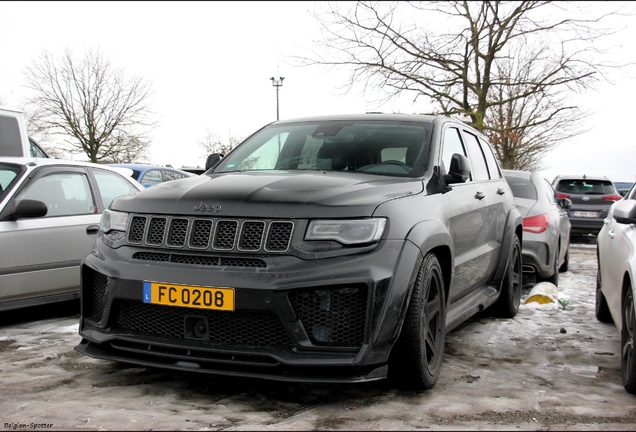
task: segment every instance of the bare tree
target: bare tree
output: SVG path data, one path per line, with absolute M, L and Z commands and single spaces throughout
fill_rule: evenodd
M 609 17 L 621 14 L 621 8 L 608 4 L 595 14 L 585 10 L 591 4 L 544 1 L 477 1 L 377 2 L 360 1 L 350 7 L 339 3 L 329 3 L 324 10 L 313 14 L 320 22 L 323 33 L 318 45 L 327 49 L 324 55 L 315 53 L 301 59 L 304 65 L 346 66 L 351 72 L 346 89 L 362 83 L 363 91 L 382 89 L 385 95 L 380 102 L 405 94 L 414 95 L 414 102 L 423 97 L 430 101 L 433 113 L 459 117 L 491 137 L 504 168 L 538 168 L 539 157 L 564 139 L 582 132 L 578 127 L 586 114 L 566 95 L 592 88 L 608 69 L 620 66 L 603 61 L 605 51 L 596 45 L 601 38 L 620 29 L 600 25 Z
M 149 144 L 147 134 L 157 123 L 151 119 L 152 113 L 149 107 L 149 101 L 153 92 L 152 85 L 145 80 L 137 77 L 128 78 L 97 50 L 88 49 L 82 59 L 76 59 L 68 48 L 57 58 L 45 50 L 26 70 L 27 87 L 34 92 L 29 102 L 34 108 L 30 121 L 33 130 L 62 136 L 65 149 L 72 153 L 85 153 L 92 162 L 106 161 L 130 162 L 143 156 Z
M 198 144 L 204 149 L 206 158 L 210 154 L 215 153 L 219 153 L 223 155 L 227 154 L 235 147 L 242 142 L 243 138 L 238 137 L 234 136 L 229 136 L 228 140 L 225 141 L 215 133 L 207 128 L 206 130 L 206 134 L 203 140 L 198 141 Z

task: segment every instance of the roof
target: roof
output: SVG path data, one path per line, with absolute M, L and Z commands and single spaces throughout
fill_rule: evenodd
M 162 166 L 147 164 L 108 164 L 106 165 L 112 167 L 127 168 L 142 172 L 146 171 L 150 169 L 163 169 L 175 171 L 190 175 L 190 173 L 181 169 L 176 168 L 172 167 Z
M 5 156 L 0 158 L 0 162 L 5 163 L 14 163 L 22 165 L 35 166 L 52 166 L 56 165 L 77 166 L 88 166 L 110 170 L 108 171 L 121 172 L 107 165 L 93 163 L 86 161 L 64 160 L 65 159 L 45 158 L 21 157 L 15 157 Z
M 316 116 L 297 118 L 277 121 L 270 124 L 288 124 L 300 122 L 318 121 L 341 120 L 357 121 L 364 120 L 401 121 L 415 121 L 427 123 L 431 123 L 438 118 L 443 118 L 451 120 L 451 118 L 446 116 L 438 115 L 401 114 L 368 113 L 364 114 L 340 114 Z
M 554 180 L 554 181 L 563 180 L 578 180 L 582 179 L 591 180 L 597 180 L 610 181 L 606 176 L 584 175 L 586 174 L 578 175 L 574 175 L 568 174 L 570 175 L 557 175 Z

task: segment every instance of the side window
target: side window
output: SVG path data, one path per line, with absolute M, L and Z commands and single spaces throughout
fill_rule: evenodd
M 444 138 L 442 156 L 442 169 L 444 173 L 448 173 L 450 166 L 452 155 L 456 153 L 466 156 L 466 152 L 463 145 L 460 135 L 459 130 L 453 127 L 450 127 L 445 130 Z
M 476 136 L 468 132 L 464 132 L 464 136 L 466 137 L 466 144 L 471 162 L 473 179 L 477 181 L 484 181 L 490 179 L 485 159 L 478 140 Z
M 98 185 L 99 191 L 104 207 L 104 208 L 108 208 L 112 201 L 119 196 L 138 192 L 138 189 L 134 187 L 131 183 L 119 175 L 108 171 L 97 169 L 93 169 L 92 171 Z
M 546 187 L 546 193 L 548 200 L 548 202 L 553 203 L 558 203 L 558 198 L 555 191 L 554 190 L 550 183 L 545 179 L 543 179 L 545 183 Z
M 17 200 L 28 199 L 38 200 L 43 202 L 48 206 L 48 211 L 46 217 L 63 216 L 96 213 L 97 210 L 95 206 L 86 175 L 82 173 L 70 172 L 72 173 L 55 173 L 43 176 L 30 183 L 25 190 L 16 197 Z
M 147 187 L 163 182 L 163 178 L 160 170 L 156 169 L 152 169 L 145 172 L 139 182 Z
M 483 139 L 479 138 L 479 142 L 481 143 L 482 149 L 486 160 L 487 166 L 491 179 L 498 179 L 502 177 L 502 175 L 493 152 L 491 145 Z
M 168 181 L 180 179 L 187 177 L 183 174 L 176 171 L 166 170 L 162 170 L 163 177 L 164 181 Z
M 17 119 L 13 117 L 0 115 L 0 156 L 26 156 L 28 155 L 23 154 L 20 130 Z
M 36 142 L 29 138 L 30 148 L 30 155 L 31 157 L 40 158 L 48 158 L 48 156 Z

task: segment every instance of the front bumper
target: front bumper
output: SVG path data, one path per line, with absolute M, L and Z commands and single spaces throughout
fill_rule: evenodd
M 413 273 L 420 258 L 419 249 L 407 241 L 384 241 L 370 252 L 324 259 L 306 260 L 291 256 L 261 256 L 253 258 L 266 262 L 266 267 L 222 266 L 215 268 L 197 264 L 145 261 L 131 257 L 140 249 L 133 247 L 109 248 L 98 240 L 95 249 L 83 262 L 82 271 L 80 334 L 83 338 L 76 350 L 91 357 L 164 368 L 232 376 L 255 377 L 284 381 L 323 382 L 360 382 L 385 378 L 390 350 L 399 333 Z M 143 282 L 147 280 L 178 284 L 235 288 L 235 312 L 207 310 L 143 303 Z M 194 322 L 202 322 L 208 330 L 195 337 L 188 328 Z

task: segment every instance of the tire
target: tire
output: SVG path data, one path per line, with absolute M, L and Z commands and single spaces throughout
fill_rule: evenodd
M 445 339 L 445 323 L 446 305 L 443 274 L 438 260 L 434 254 L 430 253 L 425 256 L 419 269 L 400 336 L 393 349 L 389 361 L 389 378 L 395 382 L 399 387 L 418 390 L 427 390 L 433 387 L 439 378 L 443 358 Z
M 602 283 L 601 278 L 600 267 L 600 263 L 597 258 L 597 269 L 596 286 L 595 309 L 595 315 L 597 319 L 601 322 L 606 323 L 612 323 L 613 321 L 607 302 L 601 290 Z
M 625 295 L 623 303 L 622 312 L 621 349 L 621 364 L 623 385 L 626 391 L 632 394 L 636 394 L 636 353 L 634 349 L 636 345 L 636 317 L 634 307 L 634 301 L 631 286 L 629 286 Z
M 511 318 L 515 316 L 519 310 L 522 284 L 522 265 L 521 242 L 515 233 L 513 240 L 505 275 L 501 285 L 501 291 L 498 299 L 494 305 L 494 310 L 497 315 L 506 318 Z
M 565 254 L 564 261 L 559 268 L 559 272 L 564 272 L 568 271 L 569 261 L 569 243 Z
M 560 252 L 558 248 L 557 246 L 557 248 L 554 261 L 553 270 L 553 274 L 549 277 L 545 278 L 541 278 L 545 281 L 553 284 L 558 287 L 559 275 L 559 256 Z

